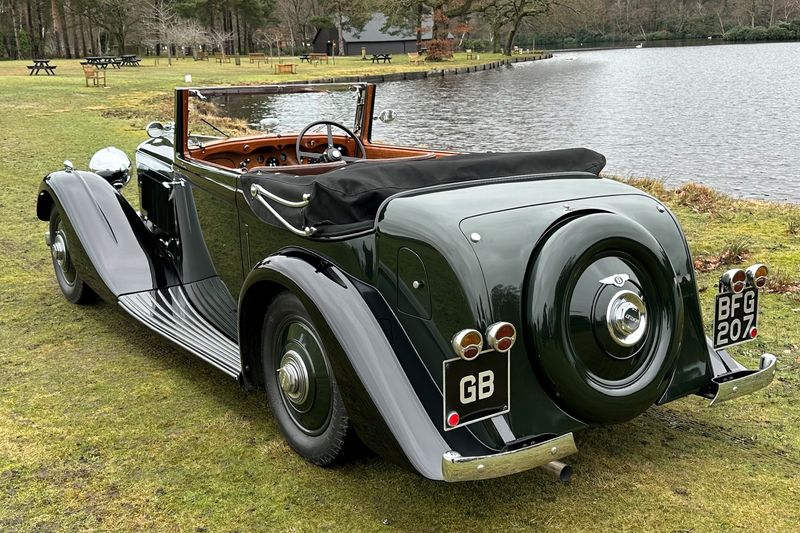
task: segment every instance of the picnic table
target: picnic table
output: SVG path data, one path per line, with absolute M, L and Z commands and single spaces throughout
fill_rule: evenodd
M 44 70 L 48 76 L 51 75 L 55 75 L 54 69 L 57 67 L 49 64 L 50 60 L 48 59 L 32 59 L 33 65 L 29 65 L 27 68 L 30 70 L 29 75 L 38 75 L 41 70 Z
M 141 59 L 136 56 L 138 55 L 132 54 L 124 54 L 119 56 L 120 66 L 139 66 Z
M 105 56 L 89 56 L 85 58 L 85 59 L 88 64 L 96 68 L 99 68 L 105 70 L 110 65 L 114 68 L 118 69 L 121 68 L 121 61 L 117 58 Z
M 390 63 L 392 58 L 391 54 L 372 54 L 372 62 L 373 64 L 379 62 L 388 63 L 386 62 Z
M 308 62 L 310 65 L 311 61 L 311 57 L 310 54 L 306 53 L 307 54 L 302 54 L 299 56 L 300 62 L 301 63 L 304 61 Z

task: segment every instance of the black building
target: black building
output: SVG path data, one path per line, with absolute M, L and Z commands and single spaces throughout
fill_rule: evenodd
M 386 23 L 386 16 L 381 13 L 375 13 L 360 32 L 355 29 L 345 30 L 343 35 L 345 48 L 344 55 L 359 56 L 363 47 L 367 54 L 386 53 L 393 53 L 400 54 L 417 51 L 417 37 L 416 32 L 389 27 L 384 30 Z M 337 28 L 321 28 L 316 34 L 313 41 L 313 52 L 334 55 L 334 45 L 338 50 L 339 44 Z M 422 40 L 428 40 L 432 38 L 432 20 L 429 16 L 423 20 L 423 27 Z

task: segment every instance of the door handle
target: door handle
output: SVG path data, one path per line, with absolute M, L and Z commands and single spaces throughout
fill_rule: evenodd
M 175 186 L 185 186 L 185 180 L 174 180 L 176 181 L 162 182 L 161 181 L 161 185 L 168 189 L 169 189 Z

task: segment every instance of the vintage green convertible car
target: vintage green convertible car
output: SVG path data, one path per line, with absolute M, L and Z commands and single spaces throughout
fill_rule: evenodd
M 757 336 L 758 293 L 768 276 L 765 265 L 729 270 L 721 279 L 711 340 L 705 336 L 691 257 L 678 221 L 658 200 L 630 186 L 599 176 L 606 158 L 586 148 L 529 153 L 454 153 L 372 143 L 375 85 L 358 83 L 176 89 L 174 124 L 151 123 L 135 157 L 141 208 L 137 212 L 120 192 L 130 177 L 130 160 L 115 147 L 98 151 L 85 172 L 69 164 L 43 179 L 36 208 L 39 219 L 50 222 L 46 237 L 60 289 L 70 302 L 85 303 L 98 294 L 141 323 L 228 374 L 247 390 L 264 391 L 279 427 L 291 447 L 314 464 L 329 465 L 345 457 L 356 437 L 376 452 L 431 479 L 453 481 L 491 478 L 542 466 L 567 476 L 561 459 L 577 451 L 572 432 L 588 426 L 627 421 L 651 407 L 694 393 L 721 402 L 769 385 L 775 372 L 775 356 L 763 354 L 759 370 L 746 370 L 721 349 Z M 299 134 L 280 132 L 277 117 L 310 122 Z M 336 120 L 320 120 L 314 108 L 346 117 L 353 129 Z M 386 122 L 396 115 L 387 109 L 376 118 Z

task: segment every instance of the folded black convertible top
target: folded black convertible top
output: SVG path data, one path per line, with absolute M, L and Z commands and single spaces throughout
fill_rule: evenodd
M 290 201 L 298 201 L 306 194 L 310 194 L 311 202 L 305 208 L 291 208 L 266 199 L 276 211 L 295 227 L 315 227 L 323 231 L 332 226 L 350 226 L 361 223 L 372 223 L 382 202 L 396 193 L 433 186 L 481 179 L 566 172 L 586 172 L 598 175 L 607 161 L 603 155 L 585 148 L 575 148 L 540 152 L 476 153 L 450 156 L 437 159 L 394 162 L 390 160 L 356 162 L 339 169 L 318 175 L 297 176 L 278 172 L 249 172 L 241 176 L 243 190 L 249 191 L 252 184 L 257 184 L 273 194 Z M 267 220 L 274 219 L 257 201 L 251 206 Z

